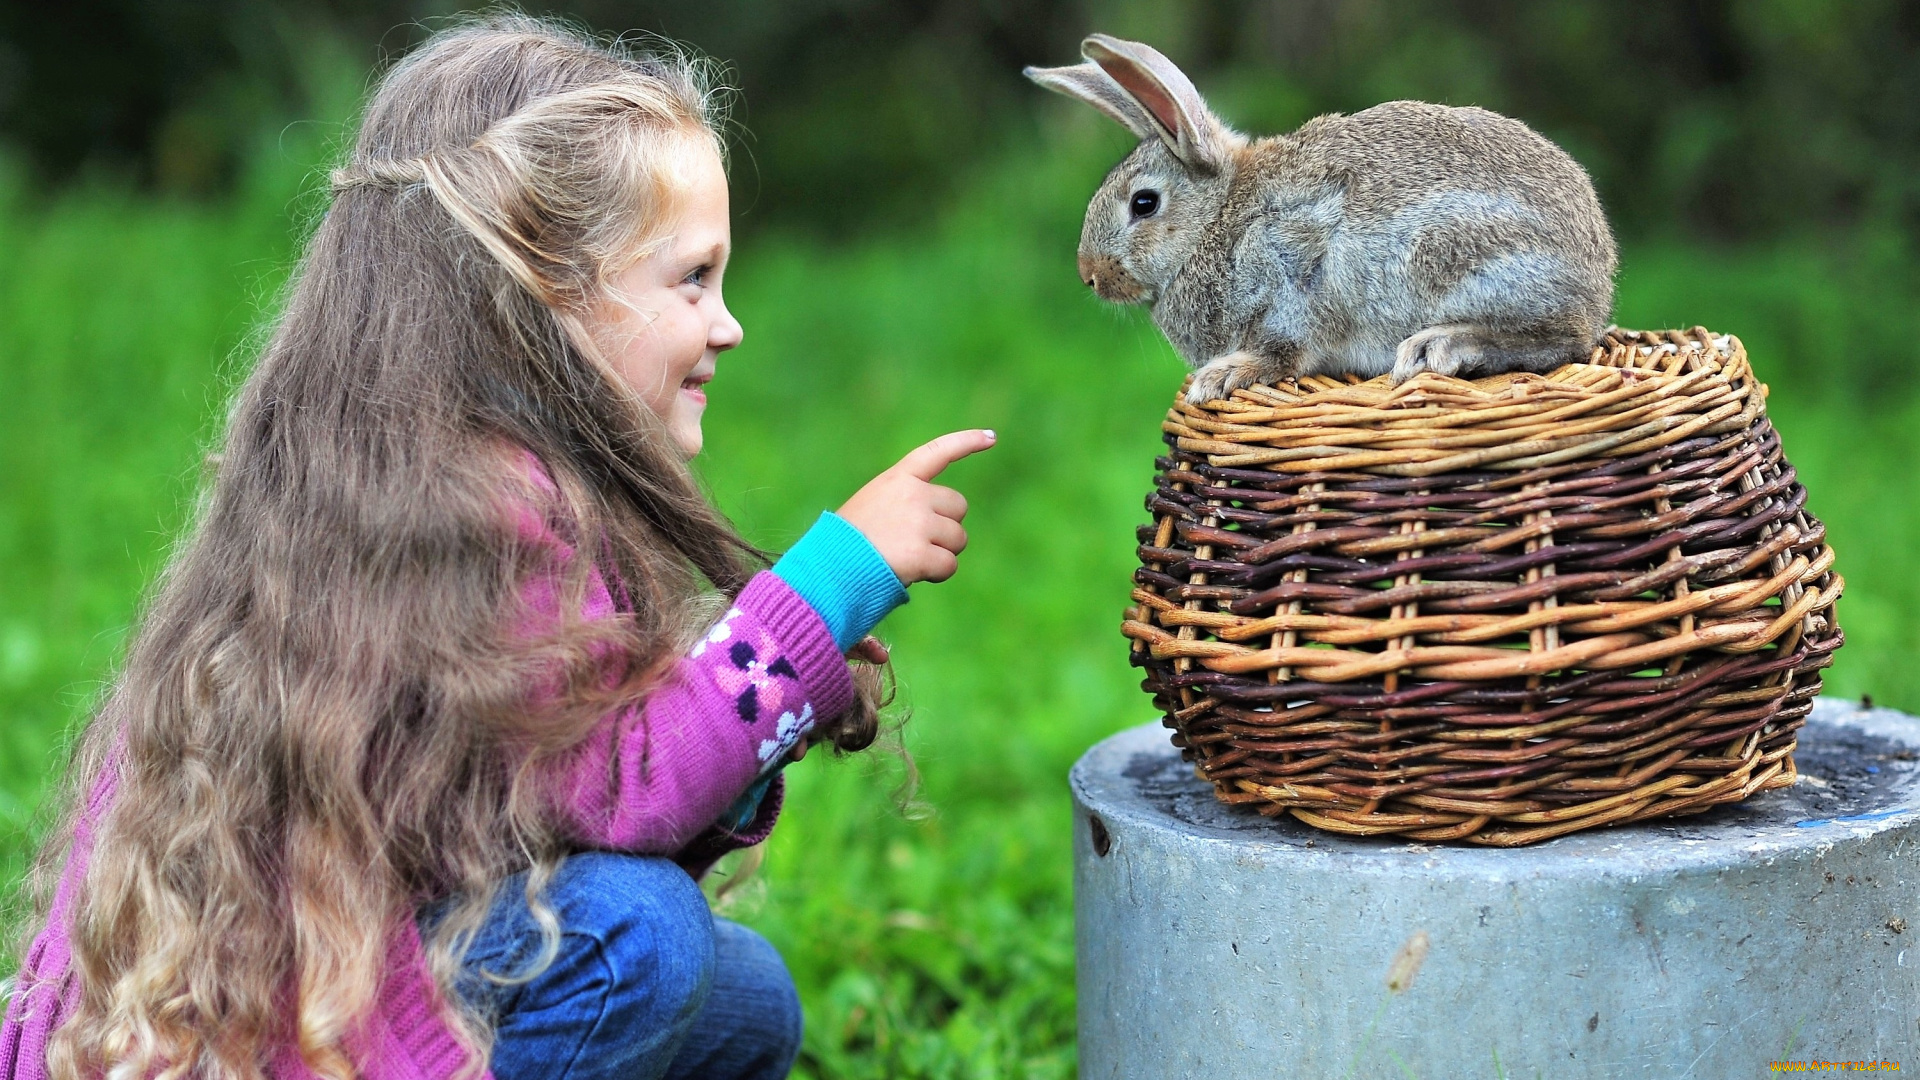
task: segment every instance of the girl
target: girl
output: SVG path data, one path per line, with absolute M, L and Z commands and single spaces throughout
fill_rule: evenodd
M 0 1077 L 59 1077 L 782 1077 L 798 1051 L 799 1012 L 790 975 L 765 940 L 709 913 L 695 880 L 721 853 L 765 838 L 781 805 L 780 766 L 820 738 L 858 749 L 874 737 L 873 668 L 856 680 L 844 656 L 887 657 L 865 634 L 917 581 L 946 579 L 965 543 L 963 498 L 930 482 L 948 462 L 991 445 L 992 432 L 955 432 L 918 449 L 817 524 L 771 571 L 702 496 L 688 470 L 717 356 L 742 338 L 720 295 L 729 248 L 727 191 L 710 97 L 697 66 L 677 57 L 642 57 L 529 19 L 505 18 L 441 34 L 390 71 L 376 90 L 273 337 L 234 406 L 216 477 L 193 532 L 163 576 L 116 685 L 77 748 L 66 816 L 35 867 L 41 913 L 0 1032 Z

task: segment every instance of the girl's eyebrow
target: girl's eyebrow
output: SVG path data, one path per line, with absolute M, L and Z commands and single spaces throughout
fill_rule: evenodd
M 709 265 L 717 265 L 724 261 L 728 253 L 728 245 L 724 242 L 716 242 L 712 247 L 704 251 L 689 253 L 677 260 L 679 264 L 688 266 Z
M 715 268 L 723 266 L 728 253 L 728 245 L 724 242 L 717 242 L 707 250 L 688 253 L 662 265 L 669 277 L 678 278 L 701 268 Z

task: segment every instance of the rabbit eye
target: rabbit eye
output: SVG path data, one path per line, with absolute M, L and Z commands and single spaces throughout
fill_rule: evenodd
M 1160 194 L 1152 189 L 1145 189 L 1134 192 L 1129 203 L 1133 218 L 1142 218 L 1152 215 L 1160 206 Z

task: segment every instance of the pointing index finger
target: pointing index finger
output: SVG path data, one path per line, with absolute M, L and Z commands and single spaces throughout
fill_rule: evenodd
M 954 462 L 995 445 L 996 435 L 991 429 L 971 429 L 943 434 L 910 452 L 899 462 L 899 467 L 921 480 L 930 482 Z

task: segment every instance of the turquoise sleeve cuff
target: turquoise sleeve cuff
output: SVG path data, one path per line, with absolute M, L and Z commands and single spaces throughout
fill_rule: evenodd
M 729 832 L 737 833 L 744 832 L 757 817 L 762 802 L 784 762 L 777 762 L 775 767 L 767 770 L 740 796 L 721 817 L 719 824 Z
M 859 530 L 832 512 L 823 512 L 815 523 L 771 569 L 814 609 L 829 629 L 840 652 L 845 653 L 870 632 L 891 611 L 908 600 L 908 592 L 880 554 Z

